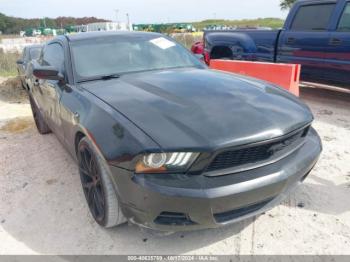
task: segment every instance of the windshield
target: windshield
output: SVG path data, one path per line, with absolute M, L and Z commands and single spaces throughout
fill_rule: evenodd
M 143 71 L 187 67 L 197 67 L 204 68 L 205 66 L 194 56 L 183 47 L 172 40 L 165 37 L 151 34 L 147 35 L 127 34 L 129 35 L 122 35 L 102 37 L 91 39 L 75 41 L 71 43 L 72 54 L 75 72 L 78 82 L 87 79 L 114 74 L 118 74 Z

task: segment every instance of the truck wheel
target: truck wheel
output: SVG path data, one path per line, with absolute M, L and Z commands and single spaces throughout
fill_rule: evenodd
M 44 134 L 52 133 L 50 129 L 43 118 L 41 113 L 35 103 L 32 97 L 30 96 L 29 95 L 29 99 L 32 111 L 33 116 L 38 132 L 43 135 Z
M 106 228 L 117 226 L 127 221 L 122 213 L 113 184 L 110 177 L 110 172 L 104 159 L 96 151 L 88 138 L 84 137 L 79 143 L 77 152 L 78 156 L 79 170 L 82 185 L 84 193 L 86 199 L 91 213 L 96 222 L 100 225 Z

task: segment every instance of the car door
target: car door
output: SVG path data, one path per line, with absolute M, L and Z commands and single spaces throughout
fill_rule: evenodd
M 329 45 L 326 60 L 327 71 L 326 80 L 331 84 L 339 85 L 347 87 L 350 87 L 349 72 L 350 74 L 350 1 L 345 3 L 345 6 L 340 6 L 339 10 L 334 19 L 334 30 L 331 34 L 329 41 Z
M 329 25 L 330 27 L 331 18 L 336 6 L 336 2 L 332 1 L 319 1 L 311 3 L 307 2 L 301 4 L 294 14 L 294 18 L 289 21 L 281 34 L 279 44 L 279 49 L 277 57 L 277 62 L 288 63 L 302 64 L 302 80 L 313 81 L 318 81 L 327 71 L 325 65 L 325 54 L 327 49 L 330 36 Z
M 64 135 L 61 129 L 62 125 L 60 115 L 60 100 L 64 87 L 59 80 L 39 80 L 40 82 L 38 89 L 40 100 L 40 108 L 47 123 L 51 129 L 57 136 L 63 142 Z M 54 42 L 49 44 L 45 47 L 43 51 L 42 56 L 40 63 L 44 66 L 52 66 L 59 70 L 60 74 L 65 75 L 65 65 L 64 50 L 62 45 L 58 42 Z

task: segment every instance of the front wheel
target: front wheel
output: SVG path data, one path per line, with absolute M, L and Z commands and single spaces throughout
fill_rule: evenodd
M 109 174 L 109 169 L 103 158 L 97 153 L 89 139 L 85 137 L 79 142 L 78 149 L 78 155 L 79 171 L 84 194 L 88 204 L 91 213 L 96 222 L 102 226 L 107 228 L 119 225 L 127 221 L 126 220 L 121 211 L 115 190 Z

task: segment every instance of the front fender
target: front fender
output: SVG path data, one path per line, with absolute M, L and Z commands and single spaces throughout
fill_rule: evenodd
M 65 140 L 72 155 L 76 156 L 76 140 L 80 133 L 90 138 L 96 146 L 97 149 L 108 163 L 112 165 L 130 170 L 133 170 L 132 161 L 138 155 L 146 151 L 160 151 L 161 149 L 157 143 L 123 115 L 95 96 L 84 89 L 79 87 L 75 87 L 68 92 L 63 94 L 61 100 L 61 117 L 64 124 Z
M 223 46 L 228 47 L 232 50 L 233 58 L 239 58 L 247 56 L 253 54 L 257 53 L 257 47 L 255 42 L 252 37 L 245 33 L 241 32 L 213 32 L 205 34 L 205 45 L 207 52 L 211 53 L 214 47 Z

